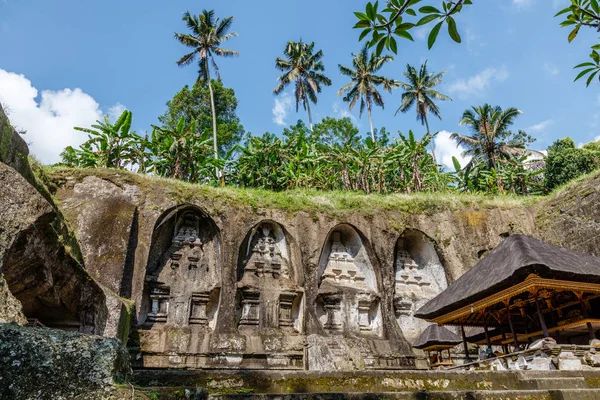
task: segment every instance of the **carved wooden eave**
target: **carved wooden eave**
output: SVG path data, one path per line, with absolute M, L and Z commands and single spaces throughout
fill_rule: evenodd
M 600 295 L 600 284 L 575 281 L 558 280 L 542 278 L 532 273 L 523 281 L 509 288 L 505 289 L 485 298 L 448 313 L 432 319 L 426 320 L 441 325 L 465 325 L 482 326 L 479 324 L 470 324 L 465 322 L 472 314 L 484 311 L 489 308 L 500 303 L 507 301 L 514 297 L 527 292 L 535 294 L 544 289 L 556 292 L 567 291 L 598 295 Z M 520 307 L 512 303 L 509 307 L 512 310 Z

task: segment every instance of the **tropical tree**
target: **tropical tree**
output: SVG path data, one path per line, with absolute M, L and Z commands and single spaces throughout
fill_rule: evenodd
M 351 82 L 342 87 L 338 92 L 338 95 L 346 94 L 343 98 L 344 102 L 349 102 L 349 107 L 351 111 L 360 98 L 360 109 L 359 116 L 361 116 L 366 106 L 369 122 L 372 141 L 376 142 L 374 131 L 371 112 L 373 104 L 384 108 L 384 102 L 380 93 L 377 89 L 377 86 L 383 86 L 383 89 L 391 93 L 392 88 L 399 87 L 399 82 L 389 78 L 379 75 L 375 75 L 386 63 L 393 60 L 391 55 L 378 56 L 374 53 L 369 56 L 368 47 L 365 45 L 357 56 L 353 54 L 353 68 L 338 65 L 341 74 L 350 77 Z
M 195 182 L 206 182 L 218 178 L 214 175 L 215 167 L 222 166 L 220 161 L 210 156 L 211 148 L 211 138 L 210 131 L 198 132 L 196 120 L 192 120 L 188 125 L 183 115 L 181 116 L 175 128 L 170 129 L 153 125 L 152 140 L 149 145 L 153 155 L 153 163 L 154 170 L 158 175 Z
M 409 64 L 407 64 L 407 70 L 403 73 L 409 82 L 400 82 L 400 86 L 405 90 L 402 96 L 402 102 L 396 113 L 401 112 L 406 113 L 415 105 L 417 120 L 426 126 L 427 134 L 430 134 L 430 130 L 427 117 L 430 112 L 441 120 L 441 115 L 438 107 L 434 100 L 451 100 L 451 98 L 433 89 L 438 85 L 442 83 L 442 78 L 445 71 L 438 73 L 428 72 L 427 67 L 427 61 L 421 65 L 419 72 Z M 433 139 L 430 144 L 434 162 L 437 162 Z
M 331 86 L 331 80 L 320 72 L 325 71 L 322 60 L 324 53 L 320 50 L 314 52 L 315 42 L 305 43 L 301 40 L 298 42 L 289 41 L 284 49 L 284 58 L 278 57 L 276 60 L 276 67 L 284 73 L 278 78 L 279 82 L 273 91 L 276 94 L 280 94 L 289 84 L 295 84 L 295 91 L 296 111 L 297 113 L 301 103 L 306 111 L 307 109 L 309 120 L 309 130 L 313 130 L 312 116 L 310 106 L 310 102 L 317 103 L 317 94 L 320 93 L 323 85 L 327 86 Z
M 218 160 L 217 125 L 217 119 L 211 80 L 211 64 L 218 81 L 221 79 L 218 67 L 215 60 L 215 56 L 231 57 L 240 54 L 236 51 L 222 48 L 222 44 L 233 37 L 237 36 L 237 32 L 229 32 L 233 21 L 233 16 L 228 17 L 223 19 L 215 18 L 214 10 L 203 10 L 201 14 L 197 16 L 191 15 L 188 11 L 184 13 L 183 19 L 191 32 L 190 34 L 175 33 L 175 38 L 181 43 L 193 49 L 191 52 L 180 58 L 176 63 L 180 66 L 184 66 L 189 65 L 198 57 L 199 73 L 197 82 L 203 81 L 208 83 L 210 95 L 212 115 L 213 137 L 214 157 Z
M 464 112 L 459 124 L 468 126 L 473 134 L 469 136 L 453 133 L 450 138 L 457 140 L 457 145 L 463 145 L 466 149 L 462 155 L 473 157 L 468 165 L 471 169 L 474 165 L 481 164 L 485 165 L 487 170 L 498 172 L 500 165 L 526 153 L 526 145 L 534 141 L 531 137 L 521 130 L 516 134 L 509 130 L 518 116 L 523 112 L 513 106 L 505 110 L 498 106 L 485 105 L 473 108 Z M 502 192 L 502 185 L 500 175 L 497 179 L 498 187 Z
M 522 130 L 517 135 L 509 130 L 518 116 L 523 112 L 513 106 L 505 110 L 498 106 L 493 107 L 488 104 L 465 111 L 459 123 L 462 126 L 467 125 L 473 134 L 469 136 L 453 133 L 450 138 L 457 140 L 457 144 L 465 147 L 464 156 L 471 156 L 471 164 L 483 162 L 487 165 L 488 169 L 497 169 L 502 160 L 507 160 L 514 156 L 524 154 L 526 145 L 532 141 Z
M 162 128 L 169 129 L 176 129 L 180 119 L 183 115 L 187 126 L 196 120 L 196 127 L 199 132 L 212 131 L 212 112 L 210 91 L 206 85 L 195 83 L 193 87 L 185 86 L 166 103 L 166 112 L 158 118 Z M 244 134 L 244 129 L 236 112 L 238 101 L 232 88 L 226 88 L 220 81 L 212 81 L 212 88 L 217 119 L 217 140 L 220 158 L 222 157 L 240 141 Z
M 89 140 L 83 144 L 78 152 L 67 149 L 66 160 L 72 160 L 75 156 L 83 166 L 92 167 L 123 168 L 136 162 L 137 156 L 138 144 L 143 139 L 134 132 L 130 130 L 132 122 L 132 113 L 126 109 L 116 121 L 114 124 L 110 122 L 108 115 L 105 115 L 103 121 L 98 121 L 89 128 L 79 127 L 74 127 L 75 130 L 81 131 L 89 134 Z
M 591 142 L 578 149 L 575 143 L 569 136 L 558 140 L 548 147 L 548 154 L 546 161 L 545 185 L 547 190 L 551 190 L 571 180 L 600 168 L 600 142 Z

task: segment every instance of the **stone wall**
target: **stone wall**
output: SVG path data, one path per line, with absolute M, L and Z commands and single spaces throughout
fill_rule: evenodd
M 98 281 L 136 302 L 136 333 L 129 341 L 142 367 L 251 368 L 342 370 L 377 368 L 415 368 L 411 344 L 418 332 L 412 313 L 419 304 L 439 292 L 511 232 L 535 234 L 535 209 L 527 207 L 490 207 L 476 203 L 466 208 L 439 207 L 428 213 L 414 213 L 409 210 L 337 210 L 333 212 L 288 211 L 284 209 L 252 206 L 252 202 L 239 202 L 223 196 L 228 192 L 110 170 L 82 171 L 55 171 L 56 198 L 64 215 L 76 231 L 86 263 L 86 268 Z

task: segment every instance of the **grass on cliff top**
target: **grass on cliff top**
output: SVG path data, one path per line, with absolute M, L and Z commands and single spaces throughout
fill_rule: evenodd
M 278 192 L 260 189 L 232 187 L 218 187 L 209 185 L 197 184 L 156 176 L 139 174 L 128 171 L 102 168 L 96 169 L 67 168 L 63 167 L 45 167 L 46 174 L 59 186 L 70 176 L 80 179 L 91 175 L 117 183 L 135 184 L 145 188 L 150 188 L 157 184 L 168 190 L 171 196 L 182 202 L 200 198 L 231 205 L 249 206 L 254 209 L 270 208 L 293 212 L 299 211 L 316 212 L 333 212 L 358 211 L 364 214 L 370 214 L 377 210 L 393 210 L 413 214 L 438 212 L 448 210 L 457 210 L 467 208 L 513 208 L 534 205 L 540 197 L 531 196 L 527 197 L 510 195 L 498 196 L 477 194 L 441 193 L 386 194 L 385 195 L 343 191 L 293 190 Z

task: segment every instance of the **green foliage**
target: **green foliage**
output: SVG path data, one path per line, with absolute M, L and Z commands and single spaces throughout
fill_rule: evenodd
M 594 28 L 596 31 L 600 30 L 600 7 L 597 0 L 571 0 L 571 4 L 567 7 L 559 11 L 555 16 L 564 16 L 564 20 L 559 24 L 563 27 L 567 27 L 571 30 L 568 36 L 568 41 L 571 42 L 576 38 L 582 26 Z M 600 81 L 600 56 L 597 50 L 600 50 L 600 43 L 592 45 L 590 56 L 591 61 L 582 63 L 573 68 L 580 70 L 574 81 L 576 81 L 587 75 L 586 86 L 589 86 L 597 75 Z
M 126 109 L 113 125 L 106 114 L 103 121 L 98 121 L 89 128 L 77 127 L 73 129 L 88 133 L 89 140 L 82 144 L 78 150 L 70 146 L 61 153 L 62 163 L 69 166 L 119 168 L 136 165 L 143 171 L 144 160 L 147 142 L 134 132 L 130 131 L 132 120 L 132 113 Z
M 398 49 L 397 39 L 407 39 L 413 41 L 410 31 L 416 27 L 434 24 L 427 39 L 428 49 L 432 48 L 445 24 L 449 36 L 456 44 L 462 41 L 455 19 L 456 15 L 462 11 L 465 6 L 472 4 L 472 0 L 440 0 L 418 0 L 386 0 L 380 10 L 379 1 L 366 3 L 364 12 L 354 12 L 357 21 L 353 28 L 361 30 L 358 41 L 367 38 L 367 46 L 376 48 L 376 54 L 381 55 L 384 49 L 397 55 Z M 571 0 L 570 5 L 558 12 L 555 16 L 562 16 L 566 18 L 559 24 L 563 27 L 569 27 L 568 42 L 574 41 L 582 27 L 588 27 L 600 32 L 600 4 L 598 0 Z M 587 75 L 586 85 L 589 86 L 596 76 L 600 82 L 600 42 L 591 46 L 590 61 L 579 64 L 575 68 L 582 68 L 576 77 L 575 81 Z
M 576 148 L 574 141 L 569 137 L 555 141 L 548 149 L 548 154 L 546 162 L 545 186 L 547 190 L 551 190 L 566 183 L 571 180 L 600 168 L 600 142 L 593 142 L 586 145 L 582 148 Z
M 152 156 L 153 170 L 160 175 L 194 182 L 217 178 L 214 174 L 219 161 L 211 157 L 211 138 L 210 131 L 198 132 L 196 120 L 192 120 L 187 125 L 183 114 L 174 129 L 170 129 L 153 126 L 152 140 L 149 145 Z
M 162 129 L 174 130 L 182 116 L 186 126 L 195 121 L 199 132 L 209 131 L 212 127 L 212 121 L 210 91 L 206 85 L 195 83 L 191 89 L 187 85 L 174 96 L 172 100 L 167 102 L 167 110 L 159 119 Z M 244 134 L 244 129 L 236 113 L 238 102 L 234 90 L 223 86 L 222 82 L 213 80 L 212 85 L 216 113 L 217 127 L 217 138 L 219 153 L 222 157 L 240 141 Z
M 442 0 L 439 8 L 431 5 L 423 5 L 422 0 L 390 0 L 385 2 L 383 9 L 379 12 L 379 1 L 368 2 L 364 12 L 354 12 L 358 20 L 353 28 L 362 30 L 359 38 L 359 42 L 370 35 L 367 43 L 369 47 L 375 47 L 377 56 L 385 49 L 397 55 L 397 39 L 407 39 L 413 41 L 410 31 L 416 27 L 435 23 L 428 37 L 428 49 L 432 48 L 442 28 L 445 23 L 449 36 L 456 42 L 460 44 L 462 40 L 458 30 L 454 17 L 461 12 L 464 6 L 472 4 L 472 0 Z M 440 4 L 439 0 L 433 3 Z
M 371 138 L 363 139 L 348 118 L 339 119 L 327 118 L 315 125 L 313 133 L 301 122 L 285 130 L 281 138 L 268 133 L 260 137 L 250 137 L 231 169 L 235 171 L 236 183 L 245 187 L 256 187 L 273 190 L 306 189 L 360 191 L 367 193 L 382 193 L 436 191 L 448 190 L 452 181 L 451 174 L 441 172 L 426 149 L 434 135 L 426 134 L 421 140 L 417 140 L 411 130 L 407 135 L 401 134 L 390 144 L 385 129 L 379 132 L 379 141 L 375 141 Z
M 519 195 L 539 195 L 545 193 L 543 175 L 546 170 L 539 168 L 535 168 L 531 162 L 527 161 L 528 155 L 524 155 L 507 162 L 500 165 L 496 168 L 490 168 L 484 163 L 468 163 L 463 169 L 460 165 L 457 159 L 453 157 L 455 171 L 457 190 L 466 192 L 488 194 L 505 194 L 509 193 Z

